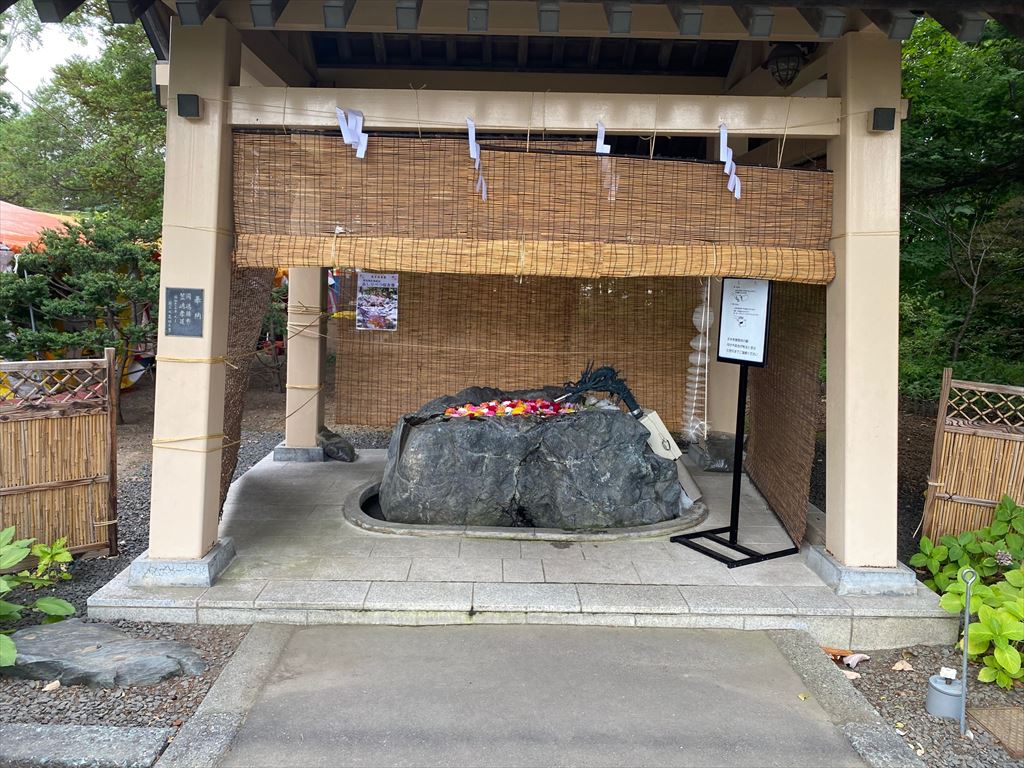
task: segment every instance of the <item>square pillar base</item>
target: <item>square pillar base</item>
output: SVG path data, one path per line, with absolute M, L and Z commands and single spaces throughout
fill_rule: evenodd
M 324 450 L 322 446 L 314 447 L 290 447 L 282 443 L 275 447 L 273 454 L 273 460 L 276 462 L 323 462 L 327 460 Z
M 232 540 L 229 536 L 218 540 L 210 551 L 202 559 L 150 559 L 147 549 L 129 565 L 128 582 L 130 586 L 141 587 L 210 587 L 234 558 L 236 551 Z
M 809 548 L 807 556 L 807 565 L 812 570 L 839 595 L 913 595 L 917 591 L 918 583 L 915 572 L 900 562 L 895 568 L 873 567 L 855 567 L 847 566 L 839 562 L 820 545 L 816 545 Z

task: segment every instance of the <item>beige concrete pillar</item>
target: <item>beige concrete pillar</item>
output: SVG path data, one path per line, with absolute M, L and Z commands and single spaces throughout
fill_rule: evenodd
M 158 339 L 158 368 L 155 397 L 154 432 L 149 554 L 152 559 L 199 559 L 210 550 L 217 537 L 224 399 L 225 363 L 231 253 L 233 245 L 230 127 L 227 122 L 227 87 L 238 83 L 240 36 L 225 20 L 211 18 L 201 27 L 183 28 L 172 18 L 161 275 L 161 326 Z M 167 291 L 174 287 L 202 291 L 201 336 L 167 334 Z M 200 95 L 202 116 L 194 120 L 177 116 L 178 93 Z
M 842 98 L 842 133 L 828 145 L 828 160 L 835 180 L 833 240 L 837 274 L 827 293 L 827 491 L 826 548 L 843 566 L 897 566 L 897 443 L 900 180 L 900 124 L 892 132 L 870 133 L 869 114 L 875 107 L 901 107 L 901 44 L 875 32 L 850 32 L 833 45 L 828 55 L 828 96 Z
M 289 268 L 288 295 L 288 330 L 285 446 L 289 448 L 317 448 L 317 435 L 324 423 L 324 364 L 326 356 L 326 321 L 324 314 L 326 295 L 326 281 L 323 268 L 317 267 Z

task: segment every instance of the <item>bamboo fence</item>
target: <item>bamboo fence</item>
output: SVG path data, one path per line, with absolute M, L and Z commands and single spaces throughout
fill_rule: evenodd
M 1018 503 L 1024 500 L 1024 387 L 1005 386 L 952 379 L 951 368 L 944 372 L 923 521 L 923 534 L 934 540 L 946 534 L 955 535 L 990 525 L 994 509 L 1003 495 L 1011 495 Z
M 117 554 L 116 497 L 116 407 L 118 392 L 113 349 L 107 349 L 101 359 L 0 362 L 0 529 L 15 525 L 18 538 L 33 538 L 47 543 L 64 536 L 71 552 L 99 550 L 109 554 Z

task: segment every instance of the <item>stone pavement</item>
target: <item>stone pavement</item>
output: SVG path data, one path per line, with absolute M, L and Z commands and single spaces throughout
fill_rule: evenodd
M 320 766 L 620 766 L 919 766 L 918 761 L 804 633 L 561 627 L 274 627 L 256 626 L 197 713 L 176 738 L 157 768 Z
M 365 450 L 356 463 L 276 463 L 267 457 L 232 486 L 220 532 L 234 540 L 238 555 L 212 588 L 138 588 L 129 586 L 124 572 L 88 600 L 92 618 L 206 623 L 403 624 L 527 623 L 809 630 L 822 644 L 865 649 L 956 642 L 957 619 L 938 608 L 937 597 L 922 586 L 917 594 L 901 597 L 838 597 L 806 564 L 806 554 L 733 569 L 665 538 L 591 542 L 551 541 L 535 537 L 520 541 L 497 537 L 509 531 L 463 530 L 444 537 L 371 532 L 352 523 L 354 509 L 383 472 L 384 451 Z M 788 546 L 790 541 L 758 492 L 743 479 L 740 542 L 765 552 Z M 728 523 L 731 475 L 693 472 L 710 511 L 704 528 Z

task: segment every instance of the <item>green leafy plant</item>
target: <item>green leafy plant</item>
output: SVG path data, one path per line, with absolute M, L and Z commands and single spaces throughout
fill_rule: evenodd
M 66 547 L 66 539 L 62 538 L 48 545 L 36 542 L 33 538 L 15 540 L 15 526 L 0 530 L 0 624 L 18 622 L 26 610 L 43 614 L 42 623 L 53 623 L 75 613 L 74 607 L 65 600 L 51 596 L 40 597 L 27 605 L 11 602 L 4 598 L 19 590 L 44 588 L 71 577 L 66 565 L 72 561 L 72 556 Z M 13 665 L 16 658 L 16 647 L 8 632 L 0 629 L 0 667 Z M 14 573 L 1 573 L 13 569 L 32 555 L 38 561 L 32 570 L 27 569 Z
M 910 565 L 927 575 L 924 584 L 936 592 L 943 592 L 956 581 L 958 573 L 968 566 L 977 572 L 983 584 L 999 580 L 1002 574 L 1019 566 L 1024 560 L 1024 507 L 1017 504 L 1008 496 L 1004 496 L 995 509 L 992 524 L 979 530 L 966 532 L 956 537 L 949 535 L 942 536 L 937 544 L 926 537 L 921 538 L 918 552 L 911 557 Z
M 984 664 L 977 677 L 980 682 L 993 682 L 1005 689 L 1011 689 L 1018 680 L 1024 679 L 1022 664 L 1022 651 L 1024 647 L 1024 567 L 1020 567 L 1002 573 L 1002 580 L 991 585 L 975 584 L 972 588 L 970 612 L 977 615 L 978 621 L 969 624 L 968 641 L 968 655 Z M 939 603 L 949 613 L 963 613 L 966 600 L 966 586 L 961 575 L 957 580 L 949 584 Z

